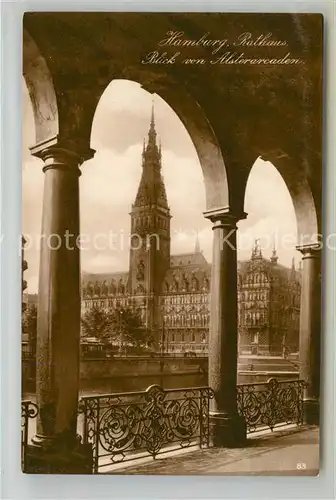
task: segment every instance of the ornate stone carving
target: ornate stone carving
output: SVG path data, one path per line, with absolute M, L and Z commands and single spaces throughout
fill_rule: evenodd
M 94 287 L 94 296 L 100 296 L 100 292 L 101 292 L 99 283 L 96 280 Z
M 109 286 L 109 294 L 111 295 L 115 295 L 117 290 L 116 283 L 115 285 L 115 281 L 116 280 L 112 279 Z
M 88 281 L 86 289 L 87 293 L 88 296 L 92 297 L 94 293 L 93 285 L 90 281 L 89 283 Z
M 101 288 L 101 295 L 106 296 L 108 295 L 108 287 L 105 279 L 104 281 Z
M 121 277 L 118 284 L 118 293 L 120 294 L 124 294 L 125 292 L 125 285 L 123 283 Z
M 145 270 L 145 266 L 143 260 L 140 260 L 140 261 L 137 267 L 137 272 L 136 277 L 138 281 L 142 281 L 144 280 Z
M 189 289 L 189 282 L 185 273 L 183 273 L 182 278 L 182 290 L 183 292 L 187 292 Z

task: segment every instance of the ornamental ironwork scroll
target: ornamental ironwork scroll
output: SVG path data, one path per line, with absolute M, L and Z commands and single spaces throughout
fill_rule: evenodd
M 152 385 L 146 391 L 89 397 L 81 398 L 79 406 L 79 416 L 82 427 L 83 443 L 92 443 L 94 456 L 94 473 L 104 466 L 150 456 L 154 458 L 161 453 L 192 446 L 205 447 L 209 445 L 209 399 L 213 397 L 213 391 L 207 387 L 186 388 L 173 390 L 165 390 L 157 385 Z
M 38 413 L 38 408 L 35 402 L 29 401 L 22 401 L 21 404 L 21 463 L 22 471 L 25 471 L 26 456 L 27 446 L 29 438 L 29 422 L 31 419 L 35 419 Z
M 245 420 L 248 432 L 253 432 L 263 427 L 270 428 L 272 431 L 276 426 L 290 424 L 295 424 L 299 425 L 303 424 L 303 394 L 305 383 L 300 380 L 280 381 L 272 377 L 267 383 L 245 384 L 237 386 L 237 401 L 239 414 L 243 416 Z

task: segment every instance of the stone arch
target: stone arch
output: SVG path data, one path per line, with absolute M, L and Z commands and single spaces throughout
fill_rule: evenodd
M 280 175 L 286 186 L 291 198 L 293 205 L 296 219 L 297 233 L 298 245 L 313 243 L 317 242 L 318 235 L 320 231 L 319 216 L 313 195 L 308 179 L 302 171 L 295 166 L 295 162 L 284 154 L 268 160 L 272 166 Z M 249 178 L 253 169 L 254 163 L 250 168 L 248 177 L 245 186 L 245 201 L 246 199 L 246 190 Z
M 199 103 L 185 90 L 181 84 L 170 83 L 166 85 L 162 85 L 158 88 L 154 85 L 142 85 L 149 91 L 157 94 L 164 99 L 169 106 L 173 109 L 185 127 L 195 147 L 202 170 L 206 197 L 206 210 L 229 206 L 229 191 L 227 174 L 221 148 L 211 124 Z
M 291 162 L 287 167 L 282 161 L 277 161 L 273 164 L 282 177 L 289 191 L 294 207 L 296 218 L 298 233 L 298 241 L 304 243 L 310 243 L 304 240 L 314 238 L 309 242 L 314 243 L 319 232 L 320 232 L 318 212 L 310 185 L 307 178 L 302 170 L 294 167 L 296 166 Z
M 199 104 L 183 87 L 180 83 L 178 84 L 171 80 L 165 82 L 160 79 L 160 84 L 149 82 L 147 81 L 152 77 L 145 72 L 144 73 L 133 75 L 127 75 L 127 78 L 118 78 L 138 83 L 145 90 L 153 94 L 155 93 L 163 99 L 177 115 L 186 129 L 195 147 L 203 173 L 203 178 L 205 187 L 206 203 L 206 210 L 227 207 L 229 204 L 229 190 L 226 170 L 221 149 L 215 133 L 205 113 Z M 97 88 L 95 98 L 91 100 L 96 106 L 95 110 L 92 114 L 91 133 L 95 114 L 101 98 L 107 88 L 114 79 L 106 81 L 106 86 L 101 86 Z
M 23 29 L 23 74 L 28 90 L 34 113 L 36 143 L 46 142 L 47 140 L 57 136 L 59 132 L 59 128 L 58 105 L 54 86 L 52 76 L 46 61 L 35 42 L 26 29 Z

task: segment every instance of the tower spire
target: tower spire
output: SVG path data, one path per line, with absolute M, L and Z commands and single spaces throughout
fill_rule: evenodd
M 154 97 L 152 100 L 151 116 L 151 126 L 152 124 L 154 128 L 155 123 L 154 114 Z
M 251 258 L 253 259 L 258 258 L 262 258 L 262 255 L 260 243 L 260 239 L 258 238 L 259 239 L 255 239 L 254 243 L 254 247 L 252 249 L 252 254 Z
M 198 231 L 197 230 L 196 236 L 195 249 L 194 253 L 197 254 L 201 252 L 200 246 L 199 237 Z
M 278 258 L 276 251 L 275 241 L 275 237 L 273 233 L 273 242 L 272 255 L 270 260 L 273 264 L 277 264 Z
M 296 275 L 295 260 L 294 255 L 292 258 L 292 262 L 290 274 L 290 279 L 294 280 Z
M 155 146 L 156 146 L 156 135 L 155 124 L 154 105 L 154 100 L 152 100 L 151 117 L 150 126 L 148 136 L 148 145 Z
M 162 162 L 161 145 L 157 146 L 156 137 L 154 107 L 154 101 L 152 103 L 150 124 L 148 134 L 148 141 L 143 143 L 142 162 L 142 174 L 138 190 L 134 204 L 137 206 L 159 205 L 168 210 L 168 205 L 164 183 L 161 173 Z
M 156 141 L 155 119 L 154 112 L 154 104 L 152 104 L 148 135 L 148 139 L 144 143 L 144 150 L 142 154 L 142 173 L 136 196 L 130 213 L 132 235 L 141 235 L 141 241 L 147 243 L 136 247 L 131 244 L 130 251 L 128 287 L 130 294 L 145 293 L 152 296 L 160 294 L 162 290 L 166 272 L 170 264 L 170 214 L 163 177 L 161 171 L 161 156 L 159 147 Z M 147 310 L 147 327 L 155 332 L 158 320 L 155 301 L 149 300 Z M 155 242 L 152 237 L 155 233 Z

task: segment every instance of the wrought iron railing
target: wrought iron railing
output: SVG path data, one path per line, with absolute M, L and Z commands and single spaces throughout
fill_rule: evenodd
M 37 404 L 31 401 L 26 400 L 21 402 L 21 463 L 22 471 L 26 470 L 25 469 L 26 457 L 27 446 L 29 439 L 29 431 L 31 427 L 29 425 L 29 420 L 34 419 L 38 413 L 38 409 Z
M 85 397 L 80 400 L 78 412 L 78 429 L 84 444 L 91 444 L 93 449 L 93 472 L 96 473 L 111 465 L 147 457 L 156 458 L 159 454 L 189 447 L 198 446 L 202 448 L 209 446 L 209 402 L 215 395 L 209 387 L 197 387 L 167 390 L 157 385 L 152 385 L 145 391 L 113 394 Z M 303 424 L 303 392 L 305 384 L 302 380 L 279 381 L 273 378 L 266 383 L 252 383 L 237 386 L 237 401 L 239 414 L 245 418 L 248 434 L 267 427 L 272 430 L 276 427 L 292 423 L 299 425 Z M 33 431 L 29 421 L 38 415 L 38 407 L 33 401 L 23 401 L 21 406 L 22 438 L 22 470 L 25 470 L 26 449 Z
M 150 456 L 155 458 L 158 454 L 192 446 L 209 447 L 209 401 L 213 396 L 212 390 L 207 387 L 200 387 L 166 390 L 156 384 L 141 392 L 133 392 L 89 397 L 85 397 L 80 400 L 79 413 L 82 420 L 82 433 L 84 443 L 91 443 L 93 447 L 94 463 L 94 474 L 100 469 L 109 465 Z
M 292 423 L 299 425 L 303 424 L 303 392 L 305 384 L 302 380 L 279 381 L 272 377 L 267 383 L 256 383 L 237 385 L 237 393 L 238 413 L 244 417 L 247 427 L 247 431 L 251 433 L 264 427 L 272 430 L 276 427 Z

